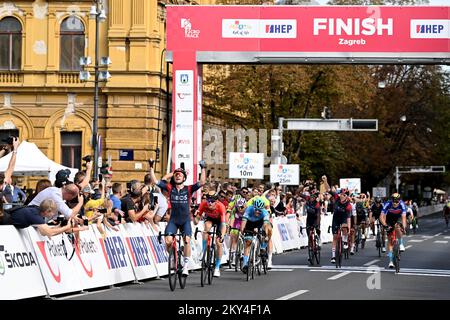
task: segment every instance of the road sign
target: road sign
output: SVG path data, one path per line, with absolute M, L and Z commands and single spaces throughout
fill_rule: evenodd
M 229 153 L 229 178 L 236 179 L 264 179 L 264 153 Z
M 273 183 L 277 182 L 281 185 L 299 185 L 300 169 L 298 164 L 293 164 L 289 165 L 285 164 L 274 164 L 270 166 L 270 182 Z

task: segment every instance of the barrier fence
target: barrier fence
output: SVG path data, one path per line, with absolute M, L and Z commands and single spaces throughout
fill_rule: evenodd
M 139 223 L 126 223 L 118 226 L 118 232 L 104 227 L 106 234 L 102 236 L 95 225 L 90 225 L 88 230 L 80 232 L 79 242 L 74 246 L 72 235 L 62 234 L 50 238 L 43 236 L 33 227 L 18 229 L 13 226 L 0 226 L 0 299 L 7 300 L 46 296 L 51 296 L 75 292 L 117 284 L 164 276 L 168 274 L 168 255 L 165 248 L 164 237 L 159 244 L 158 237 L 159 231 L 164 231 L 167 223 L 160 223 L 160 227 Z M 300 233 L 300 227 L 306 227 L 306 217 L 302 216 L 298 218 L 294 215 L 274 218 L 272 240 L 274 253 L 279 254 L 289 250 L 299 249 L 307 246 L 307 232 Z M 196 239 L 192 234 L 191 243 L 193 263 L 190 269 L 199 269 L 202 250 L 202 237 L 199 233 Z M 327 231 L 332 221 L 332 214 L 321 216 L 321 243 L 332 242 L 332 235 Z M 227 234 L 224 241 L 222 263 L 228 263 L 230 239 Z M 203 231 L 203 223 L 201 222 L 192 228 L 193 232 L 198 228 Z

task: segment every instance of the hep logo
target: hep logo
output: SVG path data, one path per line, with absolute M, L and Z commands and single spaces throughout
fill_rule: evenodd
M 442 25 L 417 25 L 416 27 L 416 31 L 417 33 L 426 34 L 438 34 L 442 32 L 444 28 L 444 26 Z

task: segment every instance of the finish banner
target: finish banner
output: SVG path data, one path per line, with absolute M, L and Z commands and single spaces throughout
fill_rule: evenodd
M 363 52 L 374 52 L 397 53 L 417 53 L 422 52 L 437 53 L 448 58 L 450 34 L 450 7 L 426 6 L 167 6 L 167 50 L 172 51 L 257 52 L 301 52 L 305 53 L 332 52 L 336 53 Z

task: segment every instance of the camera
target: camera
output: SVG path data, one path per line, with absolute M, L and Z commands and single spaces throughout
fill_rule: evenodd
M 99 207 L 98 212 L 103 214 L 107 213 L 107 209 L 105 208 L 100 208 Z
M 2 141 L 8 144 L 9 145 L 13 145 L 14 138 L 17 138 L 14 136 L 10 136 L 7 138 L 2 139 Z
M 64 215 L 61 214 L 57 216 L 56 223 L 60 225 L 62 227 L 66 226 L 68 224 L 68 220 L 65 219 Z
M 89 225 L 89 221 L 86 217 L 84 220 L 83 218 L 83 224 L 84 226 L 88 226 Z

